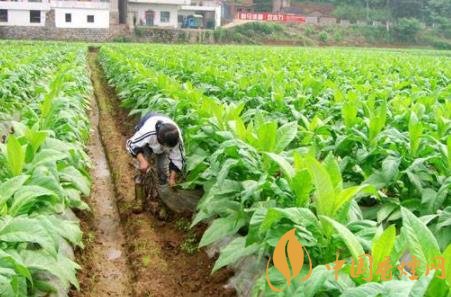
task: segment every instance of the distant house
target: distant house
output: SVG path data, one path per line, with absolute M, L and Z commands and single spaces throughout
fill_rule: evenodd
M 127 22 L 130 28 L 138 26 L 152 26 L 177 28 L 184 27 L 188 19 L 194 18 L 200 22 L 202 27 L 214 28 L 221 25 L 221 11 L 222 7 L 220 1 L 202 1 L 180 0 L 128 0 L 127 5 L 128 15 Z
M 90 1 L 72 1 L 50 0 L 31 1 L 0 1 L 0 26 L 16 26 L 39 27 L 49 26 L 59 28 L 90 28 L 97 29 L 109 28 L 110 22 L 110 10 L 114 13 L 118 14 L 117 4 L 117 0 L 111 3 L 117 5 L 111 9 L 110 2 Z M 50 15 L 52 19 L 48 19 Z

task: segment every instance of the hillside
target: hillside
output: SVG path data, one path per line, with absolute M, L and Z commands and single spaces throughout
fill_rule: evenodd
M 451 49 L 451 39 L 447 38 L 441 33 L 429 28 L 418 29 L 415 33 L 400 27 L 393 27 L 389 33 L 384 26 L 360 26 L 352 25 L 347 27 L 339 26 L 322 26 L 298 24 L 290 24 L 268 23 L 250 22 L 228 28 L 216 30 L 214 33 L 215 41 L 219 43 L 254 44 L 289 45 L 312 46 L 371 46 L 394 47 L 429 47 L 439 49 Z

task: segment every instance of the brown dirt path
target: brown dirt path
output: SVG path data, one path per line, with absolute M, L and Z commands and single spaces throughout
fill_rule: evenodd
M 118 101 L 113 90 L 108 87 L 99 64 L 97 62 L 97 53 L 91 52 L 88 57 L 100 113 L 100 122 L 99 126 L 101 137 L 112 172 L 116 192 L 117 204 L 125 235 L 128 260 L 132 274 L 132 285 L 134 290 L 133 297 L 148 297 L 152 296 L 165 297 L 216 297 L 235 296 L 235 291 L 223 288 L 231 274 L 230 271 L 223 270 L 212 275 L 210 274 L 213 264 L 204 251 L 196 251 L 196 245 L 194 241 L 199 239 L 202 230 L 188 231 L 186 227 L 189 223 L 189 218 L 173 216 L 170 221 L 163 222 L 149 214 L 132 212 L 136 205 L 134 198 L 134 170 L 131 159 L 125 149 L 125 141 L 131 133 L 131 129 L 134 123 L 118 105 Z M 188 254 L 185 250 L 192 250 L 194 254 Z
M 91 174 L 93 181 L 91 197 L 87 201 L 91 208 L 92 213 L 81 216 L 83 222 L 82 226 L 87 236 L 87 248 L 81 260 L 82 264 L 82 269 L 79 276 L 82 285 L 80 292 L 74 292 L 72 296 L 99 297 L 115 296 L 120 297 L 133 296 L 130 283 L 130 273 L 125 250 L 125 239 L 120 222 L 120 217 L 117 208 L 113 184 L 104 149 L 100 139 L 99 127 L 99 112 L 96 100 L 93 97 L 91 115 L 92 130 L 90 142 L 88 148 L 89 155 L 93 163 Z

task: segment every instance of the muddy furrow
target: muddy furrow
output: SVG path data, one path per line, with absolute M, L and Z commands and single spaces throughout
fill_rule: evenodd
M 226 290 L 224 286 L 231 274 L 226 270 L 210 275 L 213 263 L 203 251 L 197 251 L 197 241 L 203 230 L 188 231 L 189 218 L 173 216 L 169 221 L 160 221 L 149 213 L 136 213 L 136 205 L 134 197 L 134 170 L 131 159 L 124 148 L 126 138 L 130 136 L 134 123 L 119 106 L 114 90 L 108 87 L 101 68 L 96 59 L 98 53 L 89 53 L 89 62 L 92 73 L 92 80 L 98 101 L 100 121 L 99 126 L 102 141 L 113 176 L 116 195 L 116 200 L 124 231 L 128 263 L 132 272 L 132 278 L 133 296 L 140 297 L 156 296 L 161 297 L 187 297 L 200 296 L 211 297 L 235 296 L 234 291 Z
M 85 240 L 87 247 L 85 254 L 81 258 L 82 269 L 79 276 L 81 283 L 81 292 L 73 292 L 72 296 L 100 297 L 115 296 L 119 297 L 134 296 L 131 290 L 130 279 L 130 274 L 125 251 L 125 239 L 121 225 L 110 171 L 103 146 L 100 138 L 99 127 L 99 112 L 96 100 L 93 97 L 92 104 L 91 117 L 92 129 L 88 152 L 93 163 L 91 173 L 93 181 L 92 192 L 88 200 L 92 213 L 81 217 L 84 224 Z M 95 98 L 98 93 L 94 92 Z

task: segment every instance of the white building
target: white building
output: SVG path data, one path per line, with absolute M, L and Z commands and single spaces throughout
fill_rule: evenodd
M 221 25 L 221 6 L 218 1 L 202 1 L 180 0 L 128 0 L 127 4 L 128 16 L 128 24 L 131 29 L 137 26 L 152 26 L 178 28 L 184 26 L 187 18 L 194 17 L 201 20 L 202 24 L 201 27 L 215 28 Z
M 49 24 L 59 28 L 109 28 L 110 22 L 110 2 L 90 1 L 75 1 L 53 0 L 32 0 L 28 1 L 0 1 L 0 26 L 46 26 L 46 19 L 49 11 L 54 10 L 54 24 Z M 117 6 L 117 0 L 113 2 Z M 117 12 L 117 7 L 113 11 Z

